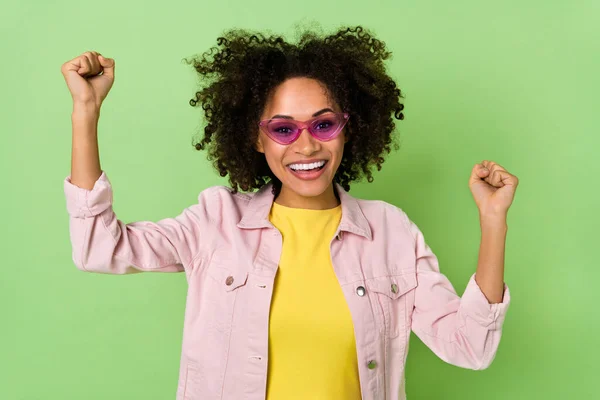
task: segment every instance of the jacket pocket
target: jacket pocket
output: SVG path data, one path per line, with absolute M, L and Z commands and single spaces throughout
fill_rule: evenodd
M 247 284 L 248 272 L 241 269 L 232 269 L 231 267 L 220 264 L 212 263 L 208 268 L 207 273 L 210 279 L 205 288 L 208 292 L 206 298 L 210 308 L 210 321 L 207 321 L 214 329 L 229 336 L 233 322 L 235 314 L 236 299 Z
M 375 293 L 379 308 L 378 310 L 381 327 L 385 333 L 386 337 L 394 338 L 398 336 L 401 330 L 405 330 L 409 321 L 409 317 L 413 307 L 414 301 L 414 290 L 417 286 L 416 274 L 412 271 L 404 274 L 377 277 L 366 279 L 367 290 Z
M 201 373 L 200 367 L 198 364 L 188 361 L 185 365 L 183 373 L 183 380 L 181 388 L 180 387 L 181 393 L 180 399 L 185 400 L 196 400 L 202 398 L 203 394 L 202 392 L 202 388 L 205 382 L 204 381 L 205 375 Z

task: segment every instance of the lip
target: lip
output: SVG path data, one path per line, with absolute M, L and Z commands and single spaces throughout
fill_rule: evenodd
M 288 166 L 286 166 L 287 170 L 294 176 L 302 180 L 314 180 L 320 177 L 324 172 L 328 165 L 328 160 L 322 160 L 326 162 L 322 168 L 318 170 L 308 171 L 295 171 Z M 322 161 L 318 159 L 316 160 L 309 160 L 305 162 L 296 162 L 291 164 L 303 164 L 315 162 Z

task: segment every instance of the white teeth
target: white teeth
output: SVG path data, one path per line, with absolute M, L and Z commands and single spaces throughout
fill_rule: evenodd
M 325 161 L 319 161 L 314 163 L 306 164 L 290 164 L 289 167 L 294 170 L 311 170 L 313 169 L 322 167 L 325 163 Z

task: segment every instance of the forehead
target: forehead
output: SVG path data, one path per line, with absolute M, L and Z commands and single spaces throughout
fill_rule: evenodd
M 315 112 L 325 108 L 330 108 L 337 111 L 337 106 L 334 101 L 330 98 L 326 87 L 318 81 L 310 78 L 299 77 L 287 79 L 274 89 L 266 102 L 264 111 L 262 116 L 268 118 L 276 114 L 287 115 L 294 117 L 296 119 L 309 119 Z

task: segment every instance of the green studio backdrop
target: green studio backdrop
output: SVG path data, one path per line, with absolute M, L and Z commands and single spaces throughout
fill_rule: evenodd
M 406 374 L 408 399 L 597 399 L 599 313 L 597 294 L 600 278 L 598 263 L 598 137 L 600 49 L 600 1 L 386 1 L 366 2 L 198 1 L 155 3 L 132 1 L 30 1 L 5 3 L 2 14 L 1 75 L 2 268 L 0 286 L 0 400 L 132 399 L 174 399 L 177 381 L 186 291 L 185 275 L 155 273 L 115 276 L 80 272 L 72 263 L 63 182 L 70 170 L 71 132 L 71 98 L 60 71 L 62 63 L 92 49 L 116 60 L 116 81 L 102 109 L 99 130 L 101 162 L 115 189 L 114 210 L 123 222 L 169 218 L 197 201 L 198 192 L 210 186 L 228 183 L 191 144 L 203 127 L 201 109 L 188 105 L 198 86 L 194 70 L 181 59 L 207 50 L 227 27 L 266 29 L 293 38 L 294 24 L 319 25 L 328 32 L 342 25 L 365 25 L 394 52 L 387 66 L 405 96 L 405 120 L 396 122 L 400 149 L 389 156 L 372 183 L 354 184 L 351 193 L 358 197 L 383 200 L 401 207 L 419 225 L 459 295 L 476 267 L 480 234 L 477 209 L 466 184 L 473 164 L 485 159 L 496 161 L 521 179 L 515 200 L 509 212 L 505 278 L 513 296 L 496 359 L 486 371 L 471 371 L 443 363 L 412 334 Z

